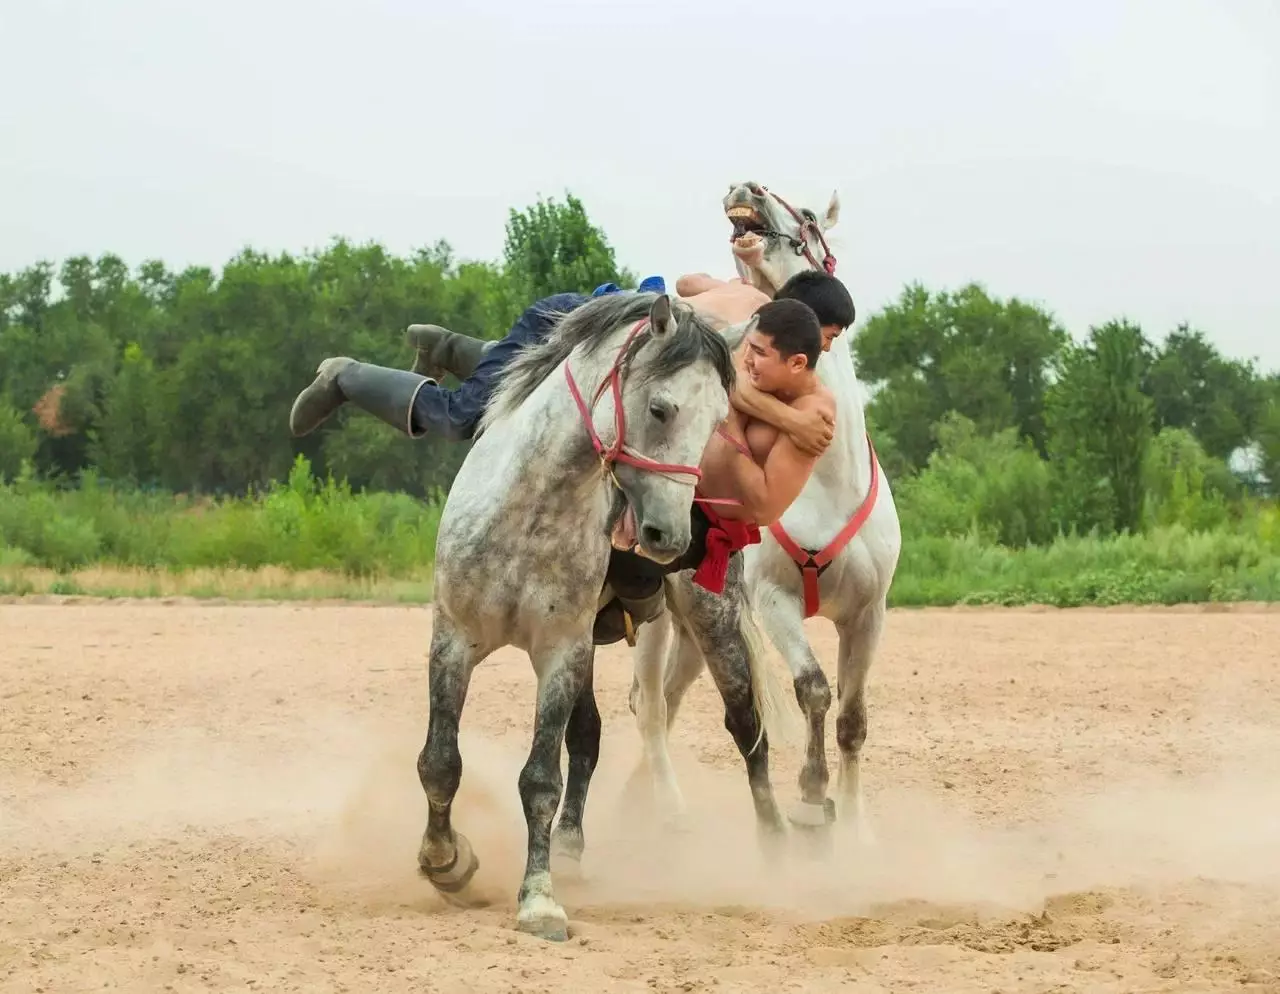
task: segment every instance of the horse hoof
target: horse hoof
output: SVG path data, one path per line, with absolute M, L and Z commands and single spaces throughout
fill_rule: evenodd
M 434 887 L 441 894 L 454 903 L 466 903 L 462 898 L 462 894 L 479 868 L 479 862 L 467 838 L 461 833 L 455 833 L 455 852 L 453 860 L 447 866 L 433 867 L 426 862 L 425 847 L 419 853 L 419 871 Z
M 820 804 L 801 802 L 794 805 L 788 812 L 788 820 L 797 830 L 797 837 L 802 848 L 810 858 L 822 858 L 832 854 L 834 846 L 832 827 L 836 820 L 836 811 L 834 803 L 831 799 L 826 799 Z
M 517 928 L 524 933 L 552 942 L 563 942 L 568 940 L 568 921 L 566 912 L 550 898 L 541 895 L 529 901 L 527 905 L 520 909 L 517 916 Z
M 820 804 L 805 802 L 798 802 L 791 807 L 788 812 L 788 819 L 796 828 L 820 831 L 827 828 L 836 822 L 836 807 L 833 799 L 827 798 Z
M 552 857 L 570 861 L 574 864 L 580 864 L 585 846 L 584 840 L 581 832 L 572 832 L 568 830 L 557 830 L 554 834 L 552 840 Z

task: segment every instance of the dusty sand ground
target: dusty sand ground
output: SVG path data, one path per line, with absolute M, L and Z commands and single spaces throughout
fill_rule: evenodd
M 99 990 L 496 991 L 1280 991 L 1280 611 L 895 611 L 871 682 L 866 784 L 882 847 L 864 855 L 841 845 L 833 862 L 765 871 L 756 854 L 746 784 L 708 679 L 694 687 L 676 730 L 673 753 L 694 818 L 690 833 L 675 841 L 656 832 L 623 789 L 640 753 L 625 696 L 631 675 L 625 650 L 600 653 L 597 683 L 606 739 L 588 810 L 585 879 L 561 881 L 559 895 L 574 922 L 570 942 L 551 945 L 513 931 L 514 896 L 524 851 L 515 776 L 526 749 L 534 683 L 523 655 L 503 651 L 476 672 L 465 718 L 459 824 L 476 843 L 492 908 L 467 913 L 445 907 L 414 871 L 425 807 L 413 764 L 425 730 L 429 611 L 413 608 L 0 604 L 0 990 L 58 992 Z M 774 777 L 783 801 L 793 798 L 798 750 L 775 753 Z M 834 658 L 830 627 L 811 623 L 820 658 Z

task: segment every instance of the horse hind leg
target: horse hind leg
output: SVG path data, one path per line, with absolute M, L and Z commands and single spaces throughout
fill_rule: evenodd
M 601 719 L 594 693 L 593 678 L 594 658 L 568 720 L 565 736 L 565 744 L 568 754 L 568 772 L 562 809 L 553 836 L 553 853 L 576 863 L 580 860 L 585 846 L 583 827 L 584 812 L 591 779 L 599 759 L 601 732 Z
M 593 663 L 594 649 L 589 638 L 582 642 L 536 652 L 534 662 L 538 677 L 538 692 L 533 737 L 528 758 L 518 777 L 518 787 L 528 831 L 526 866 L 518 896 L 517 926 L 520 930 L 552 941 L 565 941 L 568 936 L 566 913 L 555 900 L 550 868 L 552 822 L 560 805 L 563 783 L 560 766 L 560 757 L 570 719 L 587 684 Z
M 671 640 L 673 605 L 668 610 L 641 627 L 637 635 L 634 657 L 634 711 L 653 792 L 660 818 L 669 824 L 680 822 L 685 810 L 684 799 L 672 766 L 668 749 L 667 703 L 662 686 L 668 660 L 672 663 L 690 653 L 701 656 L 697 646 L 678 634 L 675 640 Z
M 707 664 L 705 657 L 686 631 L 678 631 L 663 678 L 663 694 L 666 705 L 666 720 L 668 732 L 674 727 L 675 720 L 685 695 L 701 675 Z
M 786 594 L 778 587 L 769 586 L 760 598 L 758 610 L 764 630 L 785 660 L 792 674 L 796 701 L 806 721 L 805 759 L 798 776 L 800 799 L 787 813 L 794 826 L 809 833 L 811 841 L 822 851 L 830 840 L 826 830 L 836 817 L 836 805 L 828 798 L 829 772 L 825 748 L 826 719 L 832 702 L 830 685 L 805 635 L 800 599 Z
M 675 718 L 685 694 L 701 674 L 706 664 L 701 652 L 691 650 L 688 636 L 677 631 L 675 640 L 670 649 L 665 668 L 659 666 L 657 656 L 653 664 L 655 676 L 661 674 L 667 732 L 674 726 Z M 640 672 L 637 664 L 629 694 L 629 707 L 633 715 L 638 716 L 638 704 L 640 692 Z M 673 579 L 667 579 L 667 604 L 669 612 L 677 610 L 671 596 L 672 584 L 680 581 Z
M 744 760 L 756 815 L 758 835 L 767 854 L 777 855 L 779 842 L 785 837 L 785 828 L 769 776 L 769 744 L 764 722 L 766 713 L 776 708 L 769 695 L 769 685 L 760 665 L 767 665 L 757 641 L 749 637 L 752 631 L 750 618 L 746 616 L 747 605 L 741 589 L 741 556 L 730 567 L 730 579 L 722 596 L 707 593 L 682 578 L 685 595 L 681 623 L 685 635 L 697 644 L 725 705 L 725 725 Z
M 419 779 L 428 800 L 428 816 L 418 855 L 419 872 L 451 903 L 467 905 L 475 903 L 466 896 L 467 888 L 479 867 L 479 862 L 467 838 L 452 827 L 452 805 L 461 780 L 462 764 L 458 743 L 458 732 L 472 671 L 482 656 L 469 646 L 466 637 L 458 632 L 446 615 L 438 614 L 435 619 L 429 657 L 429 693 L 430 707 L 427 737 L 417 760 Z
M 865 692 L 867 677 L 883 631 L 886 604 L 882 601 L 862 612 L 855 623 L 838 625 L 839 655 L 837 685 L 839 708 L 836 724 L 836 739 L 840 754 L 839 781 L 838 785 L 842 820 L 848 819 L 856 840 L 867 845 L 875 844 L 875 835 L 867 813 L 860 768 L 861 751 L 867 737 L 868 725 Z

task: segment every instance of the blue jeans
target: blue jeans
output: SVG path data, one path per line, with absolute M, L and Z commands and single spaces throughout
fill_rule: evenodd
M 505 337 L 487 350 L 471 375 L 454 390 L 446 390 L 438 385 L 426 384 L 418 391 L 413 404 L 413 421 L 415 432 L 424 430 L 454 441 L 470 440 L 489 399 L 507 365 L 522 348 L 543 341 L 554 326 L 550 312 L 569 312 L 591 299 L 578 293 L 560 293 L 541 299 L 525 310 L 513 325 Z

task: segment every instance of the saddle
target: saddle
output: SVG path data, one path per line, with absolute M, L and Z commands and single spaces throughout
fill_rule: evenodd
M 656 619 L 665 607 L 665 591 L 661 583 L 654 593 L 643 598 L 621 597 L 616 593 L 610 583 L 606 580 L 598 597 L 596 618 L 593 627 L 593 645 L 611 645 L 623 639 L 633 648 L 636 643 L 636 629 L 638 625 Z

